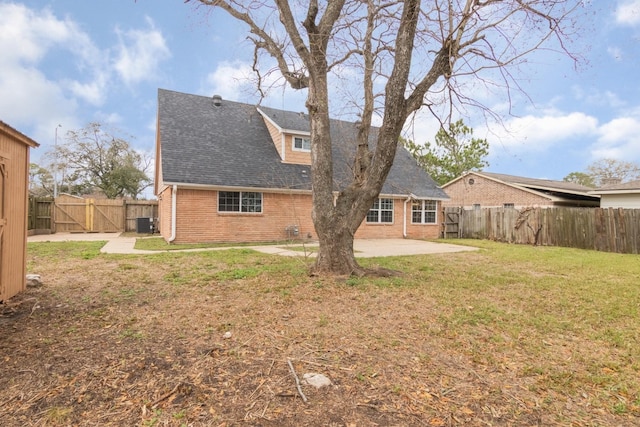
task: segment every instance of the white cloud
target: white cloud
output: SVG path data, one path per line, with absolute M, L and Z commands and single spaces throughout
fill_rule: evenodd
M 505 147 L 517 147 L 526 152 L 537 152 L 544 151 L 566 140 L 578 137 L 584 137 L 596 134 L 598 127 L 598 119 L 581 112 L 564 113 L 556 111 L 550 111 L 541 116 L 529 115 L 512 119 L 505 122 L 503 126 L 498 126 L 486 132 L 486 138 L 491 142 L 498 142 Z
M 635 116 L 625 116 L 614 119 L 600 126 L 598 130 L 598 139 L 590 148 L 592 158 L 596 160 L 606 158 L 611 158 L 629 161 L 640 162 L 640 115 Z
M 212 95 L 216 94 L 221 96 L 225 99 L 229 99 L 235 101 L 241 101 L 248 90 L 255 92 L 256 85 L 255 81 L 255 77 L 250 64 L 240 61 L 231 62 L 225 61 L 219 64 L 213 72 L 209 73 L 206 77 L 202 91 L 208 95 Z
M 262 75 L 262 87 L 265 92 L 265 98 L 260 101 L 260 94 L 257 88 L 257 78 L 250 63 L 241 61 L 224 61 L 219 63 L 215 70 L 209 73 L 206 77 L 199 92 L 211 96 L 216 94 L 233 101 L 251 103 L 260 102 L 264 105 L 291 111 L 305 111 L 306 90 L 294 90 L 285 84 L 278 69 L 274 67 L 271 68 L 272 72 Z
M 640 24 L 640 0 L 627 0 L 619 3 L 617 8 L 615 12 L 615 17 L 618 24 L 630 26 L 635 26 Z
M 77 97 L 90 100 L 95 103 L 102 102 L 105 90 L 105 80 L 99 60 L 102 56 L 89 37 L 73 22 L 67 19 L 59 19 L 48 9 L 30 9 L 21 4 L 4 3 L 0 5 L 0 50 L 3 56 L 0 66 L 0 116 L 9 123 L 20 128 L 29 128 L 33 138 L 45 144 L 53 139 L 53 130 L 60 122 L 68 126 L 77 125 L 76 112 L 78 105 Z M 68 78 L 58 80 L 52 75 L 61 74 L 69 74 L 65 68 L 74 65 L 83 72 L 83 76 L 97 77 L 93 82 L 85 83 Z M 53 60 L 65 57 L 64 63 Z
M 148 80 L 156 79 L 160 62 L 171 57 L 171 53 L 161 32 L 155 28 L 152 20 L 147 18 L 148 29 L 142 30 L 132 30 L 124 31 L 116 29 L 119 39 L 119 44 L 117 50 L 117 57 L 114 63 L 114 67 L 116 71 L 126 84 L 133 84 Z
M 580 101 L 581 104 L 586 104 L 594 106 L 606 107 L 614 109 L 619 109 L 626 106 L 626 102 L 619 97 L 616 93 L 608 90 L 604 91 L 594 90 L 592 89 L 586 90 L 579 86 L 575 85 L 572 89 L 573 94 L 577 101 Z
M 66 85 L 73 95 L 83 99 L 93 105 L 101 105 L 104 101 L 106 95 L 105 92 L 107 84 L 107 76 L 103 74 L 96 76 L 96 79 L 87 83 L 83 83 L 72 80 L 66 82 Z
M 74 30 L 67 22 L 57 20 L 47 8 L 38 13 L 21 4 L 3 3 L 0 7 L 0 49 L 3 53 L 3 62 L 8 63 L 34 63 L 42 59 L 50 47 L 59 43 L 63 43 L 69 39 Z

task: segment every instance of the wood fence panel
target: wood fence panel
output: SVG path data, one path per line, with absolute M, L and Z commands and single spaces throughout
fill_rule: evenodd
M 43 232 L 49 232 L 52 228 L 53 198 L 45 198 L 29 197 L 28 214 L 28 230 L 36 232 L 40 231 Z
M 150 218 L 154 220 L 158 217 L 158 205 L 157 201 L 126 201 L 124 212 L 125 216 L 125 222 L 124 231 L 137 231 L 137 218 Z
M 68 195 L 61 195 L 55 199 L 55 211 L 54 215 L 55 221 L 54 228 L 54 232 L 87 232 L 91 231 L 87 223 L 86 203 L 84 198 Z
M 124 228 L 124 217 L 123 200 L 101 199 L 87 199 L 88 203 L 87 208 L 90 218 L 88 223 L 92 224 L 91 231 L 104 232 L 121 232 Z
M 454 209 L 459 213 L 459 235 L 464 238 L 487 239 L 519 244 L 532 244 L 571 247 L 604 251 L 636 254 L 640 253 L 640 209 L 588 208 L 525 208 L 521 209 L 505 208 L 490 208 L 467 210 Z
M 158 201 L 134 201 L 103 199 L 87 199 L 80 197 L 63 194 L 54 200 L 47 198 L 43 199 L 29 198 L 28 229 L 36 233 L 57 232 L 111 232 L 136 231 L 136 218 L 148 218 L 155 220 L 158 215 Z

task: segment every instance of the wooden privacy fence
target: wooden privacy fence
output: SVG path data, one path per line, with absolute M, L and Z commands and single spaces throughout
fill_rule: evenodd
M 53 198 L 43 198 L 29 197 L 28 204 L 28 230 L 32 232 L 32 234 L 47 233 L 51 230 L 52 226 Z
M 487 239 L 513 243 L 571 247 L 611 252 L 636 254 L 640 253 L 640 209 L 588 208 L 566 208 L 562 207 L 540 208 L 527 207 L 522 209 L 506 208 L 489 208 L 466 210 L 459 208 L 445 208 L 445 217 L 458 217 L 457 237 L 468 238 Z M 447 237 L 456 237 L 449 234 Z
M 137 218 L 144 218 L 152 219 L 157 217 L 157 201 L 137 201 L 84 198 L 68 195 L 62 195 L 55 199 L 30 199 L 29 206 L 29 229 L 31 233 L 80 232 L 110 232 L 137 231 Z

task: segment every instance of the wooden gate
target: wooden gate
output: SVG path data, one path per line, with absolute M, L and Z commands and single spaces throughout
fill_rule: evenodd
M 41 198 L 30 196 L 28 202 L 29 203 L 28 210 L 28 225 L 29 235 L 36 234 L 47 234 L 53 231 L 52 217 L 54 206 L 54 199 L 49 197 Z
M 460 238 L 461 234 L 460 219 L 462 208 L 456 207 L 448 207 L 444 209 L 443 238 Z
M 119 232 L 124 230 L 125 222 L 123 212 L 123 200 L 96 199 L 86 199 L 79 197 L 67 195 L 62 195 L 55 199 L 55 232 Z

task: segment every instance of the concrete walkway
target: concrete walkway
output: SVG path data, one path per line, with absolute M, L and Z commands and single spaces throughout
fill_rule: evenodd
M 357 239 L 354 243 L 355 256 L 360 258 L 369 257 L 412 255 L 440 253 L 449 253 L 478 250 L 478 248 L 451 244 L 408 239 Z M 162 252 L 175 252 L 173 251 L 151 251 L 134 249 L 136 237 L 121 236 L 120 233 L 57 233 L 55 234 L 28 236 L 28 242 L 63 241 L 98 241 L 107 240 L 106 244 L 101 248 L 101 252 L 113 254 L 152 254 Z M 302 249 L 303 243 L 293 243 L 289 249 L 287 245 L 263 245 L 235 247 L 238 248 L 251 249 L 265 253 L 286 256 L 305 256 L 305 250 L 292 250 L 292 248 Z M 217 248 L 204 248 L 180 250 L 182 252 L 193 252 L 230 249 L 233 247 L 219 247 Z M 318 247 L 316 242 L 304 245 L 308 248 Z M 306 256 L 314 256 L 314 253 L 306 253 Z

